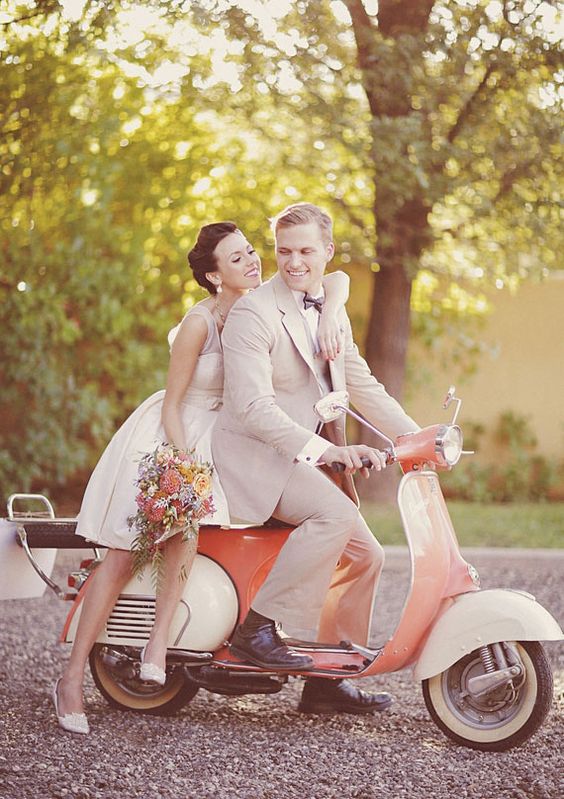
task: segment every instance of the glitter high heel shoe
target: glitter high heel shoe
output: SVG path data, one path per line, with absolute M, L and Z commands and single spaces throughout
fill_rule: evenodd
M 76 712 L 67 714 L 61 716 L 59 712 L 58 701 L 58 689 L 61 678 L 56 681 L 52 691 L 52 695 L 58 722 L 61 728 L 70 732 L 82 734 L 88 734 L 90 730 L 87 718 L 85 714 Z
M 140 674 L 140 679 L 145 682 L 151 682 L 161 686 L 165 684 L 166 680 L 166 672 L 155 664 L 144 662 L 144 658 L 146 646 L 141 650 L 140 657 L 141 661 Z

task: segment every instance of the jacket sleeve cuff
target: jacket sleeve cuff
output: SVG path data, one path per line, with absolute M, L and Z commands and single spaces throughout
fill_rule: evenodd
M 317 435 L 313 435 L 300 452 L 296 456 L 296 460 L 312 466 L 316 465 L 323 454 L 332 444 L 325 439 Z

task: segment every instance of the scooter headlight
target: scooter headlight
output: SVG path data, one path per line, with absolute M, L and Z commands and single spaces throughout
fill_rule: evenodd
M 462 453 L 463 441 L 462 431 L 457 425 L 443 426 L 439 431 L 435 444 L 435 448 L 438 455 L 443 461 L 443 465 L 450 467 L 454 466 L 458 461 Z

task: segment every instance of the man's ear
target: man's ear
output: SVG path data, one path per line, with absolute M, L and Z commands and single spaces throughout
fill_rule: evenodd
M 326 250 L 327 262 L 331 261 L 335 254 L 335 246 L 333 242 L 332 241 L 327 245 Z

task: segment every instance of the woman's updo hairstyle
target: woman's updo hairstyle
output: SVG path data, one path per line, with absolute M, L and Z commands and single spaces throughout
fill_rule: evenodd
M 229 221 L 206 224 L 200 229 L 196 243 L 188 255 L 188 262 L 192 270 L 197 283 L 214 295 L 218 292 L 216 286 L 206 278 L 206 273 L 217 271 L 217 262 L 215 254 L 215 250 L 220 241 L 230 234 L 238 231 L 236 223 Z

